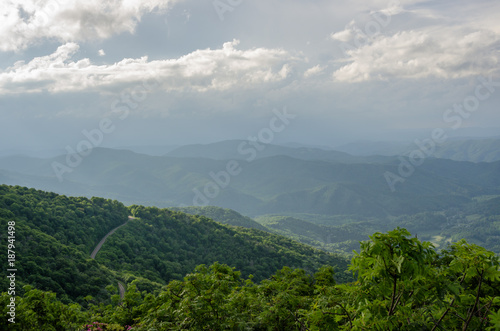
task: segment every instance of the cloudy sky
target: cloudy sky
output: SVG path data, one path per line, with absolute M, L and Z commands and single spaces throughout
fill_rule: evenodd
M 104 124 L 113 129 L 103 135 L 102 146 L 153 145 L 172 145 L 246 138 L 267 127 L 275 108 L 297 115 L 286 129 L 275 136 L 275 141 L 335 146 L 355 140 L 409 140 L 430 134 L 434 128 L 443 128 L 451 135 L 498 135 L 500 131 L 500 2 L 496 0 L 393 1 L 389 0 L 250 0 L 3 0 L 0 9 L 0 150 L 62 148 L 75 145 L 85 137 L 83 131 L 91 132 Z

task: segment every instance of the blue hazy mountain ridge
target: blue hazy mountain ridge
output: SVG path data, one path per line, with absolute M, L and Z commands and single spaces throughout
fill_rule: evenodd
M 476 163 L 429 158 L 408 177 L 396 186 L 396 192 L 391 192 L 383 175 L 389 171 L 397 175 L 400 161 L 397 157 L 382 157 L 376 162 L 370 156 L 362 162 L 363 157 L 356 157 L 355 162 L 346 162 L 351 157 L 347 154 L 321 150 L 305 151 L 301 149 L 270 147 L 269 156 L 256 158 L 250 162 L 245 159 L 237 160 L 241 171 L 235 176 L 230 176 L 228 183 L 220 183 L 228 179 L 220 174 L 226 170 L 228 162 L 223 156 L 234 155 L 236 141 L 230 141 L 223 149 L 221 144 L 216 145 L 220 159 L 185 156 L 150 156 L 123 150 L 96 148 L 82 160 L 81 164 L 64 174 L 63 181 L 59 183 L 52 166 L 55 161 L 65 165 L 67 155 L 46 159 L 13 156 L 0 158 L 0 178 L 4 184 L 22 185 L 69 195 L 98 196 L 115 199 L 128 203 L 137 203 L 163 207 L 185 205 L 208 204 L 235 210 L 246 215 L 289 212 L 337 215 L 385 216 L 445 209 L 466 203 L 476 196 L 487 194 L 500 194 L 500 162 Z M 217 194 L 214 198 L 196 199 L 197 194 L 205 194 L 207 185 L 217 185 Z M 321 156 L 323 152 L 328 156 L 338 155 L 343 161 L 310 158 Z M 295 156 L 275 154 L 284 151 Z
M 161 156 L 174 150 L 180 147 L 179 145 L 138 145 L 134 146 L 121 146 L 114 149 L 127 150 L 128 150 L 132 151 L 136 153 L 149 155 L 152 156 Z
M 500 139 L 484 139 L 478 140 L 474 139 L 451 141 L 445 143 L 437 148 L 435 153 L 435 157 L 449 159 L 459 161 L 486 162 L 492 162 L 500 160 Z
M 355 142 L 352 142 L 338 146 L 334 149 L 353 155 L 361 156 L 380 155 L 389 156 L 400 155 L 404 154 L 404 152 L 408 150 L 409 143 L 407 142 L 375 141 L 359 141 Z
M 492 138 L 451 138 L 443 143 L 436 146 L 431 156 L 437 158 L 449 159 L 457 161 L 484 162 L 492 162 L 500 160 L 500 138 L 494 137 Z M 336 147 L 336 150 L 359 156 L 380 155 L 388 156 L 401 155 L 407 155 L 414 150 L 418 148 L 415 143 L 393 142 L 381 142 L 359 141 Z
M 166 156 L 177 157 L 190 157 L 207 158 L 219 160 L 226 160 L 230 159 L 243 160 L 252 158 L 257 159 L 273 156 L 288 156 L 299 159 L 308 160 L 323 160 L 343 162 L 357 162 L 361 163 L 369 161 L 373 159 L 383 161 L 387 159 L 374 156 L 364 158 L 333 150 L 327 150 L 320 148 L 299 146 L 293 147 L 256 142 L 252 142 L 247 140 L 230 140 L 207 144 L 195 144 L 182 146 L 166 154 Z

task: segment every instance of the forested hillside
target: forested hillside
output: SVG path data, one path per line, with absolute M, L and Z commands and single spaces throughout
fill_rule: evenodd
M 205 216 L 214 220 L 221 223 L 230 225 L 243 227 L 248 228 L 254 228 L 259 230 L 268 231 L 268 229 L 252 219 L 250 217 L 244 216 L 239 213 L 235 211 L 230 209 L 213 206 L 199 207 L 193 206 L 186 207 L 178 208 L 174 207 L 169 209 L 181 211 L 188 214 L 195 215 L 200 215 Z
M 1 241 L 4 245 L 7 241 L 7 225 L 9 221 L 15 221 L 15 245 L 18 288 L 25 284 L 30 284 L 39 289 L 54 291 L 64 302 L 75 301 L 83 302 L 84 296 L 91 295 L 102 298 L 107 295 L 105 287 L 113 283 L 114 273 L 102 265 L 90 259 L 89 255 L 94 247 L 109 230 L 127 221 L 128 210 L 119 202 L 99 198 L 70 198 L 52 193 L 19 187 L 10 187 L 0 184 L 0 226 L 5 230 L 0 235 Z M 0 254 L 2 261 L 7 261 L 7 249 L 1 249 Z M 7 288 L 7 277 L 2 277 L 0 281 L 3 289 Z
M 139 292 L 135 284 L 129 286 L 123 300 L 116 294 L 116 288 L 109 286 L 111 303 L 107 305 L 92 302 L 85 308 L 77 304 L 65 305 L 53 294 L 25 286 L 24 293 L 16 298 L 19 310 L 16 323 L 9 326 L 10 330 L 253 330 L 483 330 L 493 331 L 500 329 L 500 263 L 498 257 L 483 248 L 461 241 L 438 253 L 433 248 L 432 244 L 411 237 L 406 230 L 398 228 L 385 234 L 376 233 L 361 244 L 360 253 L 353 257 L 349 269 L 357 275 L 357 282 L 342 284 L 335 283 L 333 267 L 325 266 L 313 274 L 300 269 L 283 268 L 267 279 L 258 282 L 242 277 L 240 272 L 226 265 L 215 263 L 210 266 L 200 265 L 182 279 L 171 281 L 157 293 Z M 1 293 L 0 302 L 5 317 L 9 300 L 8 293 Z M 5 330 L 8 321 L 1 319 L 0 326 Z
M 245 276 L 253 275 L 256 280 L 264 279 L 283 266 L 303 268 L 311 272 L 326 264 L 338 266 L 339 271 L 338 276 L 345 280 L 346 276 L 342 271 L 348 269 L 346 260 L 309 247 L 284 237 L 253 229 L 236 228 L 223 225 L 203 216 L 193 216 L 169 210 L 134 205 L 130 207 L 133 215 L 139 219 L 132 220 L 108 239 L 107 243 L 101 250 L 96 260 L 112 269 L 139 275 L 159 283 L 173 279 L 180 279 L 198 265 L 219 262 L 236 267 Z
M 15 222 L 16 236 L 15 246 L 18 288 L 28 284 L 38 289 L 54 291 L 63 302 L 75 301 L 85 305 L 84 298 L 90 295 L 100 301 L 107 297 L 106 287 L 120 281 L 126 284 L 134 282 L 141 290 L 155 291 L 173 279 L 180 279 L 200 264 L 210 264 L 217 261 L 240 269 L 245 277 L 252 275 L 257 280 L 262 280 L 285 266 L 304 268 L 309 272 L 317 271 L 323 264 L 336 266 L 338 281 L 347 281 L 350 277 L 345 272 L 348 262 L 340 257 L 317 250 L 283 237 L 256 230 L 231 227 L 217 223 L 203 216 L 192 216 L 179 212 L 151 207 L 133 206 L 129 209 L 119 202 L 100 198 L 74 198 L 17 186 L 13 187 L 2 185 L 0 189 L 0 224 L 6 230 L 9 222 Z M 130 214 L 136 215 L 136 219 L 131 220 L 108 238 L 94 260 L 90 259 L 90 254 L 99 241 L 111 230 L 126 222 Z M 0 259 L 7 260 L 7 248 L 0 252 Z M 7 278 L 1 277 L 2 288 L 7 288 Z M 7 232 L 2 232 L 1 237 L 3 244 L 7 239 Z

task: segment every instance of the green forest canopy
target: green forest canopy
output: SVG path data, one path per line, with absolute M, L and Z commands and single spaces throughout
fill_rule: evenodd
M 37 289 L 55 292 L 64 303 L 75 302 L 86 306 L 85 296 L 92 295 L 96 301 L 110 300 L 105 289 L 109 285 L 115 286 L 117 281 L 127 284 L 135 280 L 139 290 L 157 291 L 171 280 L 180 280 L 198 265 L 219 262 L 238 268 L 244 277 L 252 275 L 256 281 L 270 277 L 273 273 L 285 266 L 304 269 L 312 273 L 325 264 L 335 266 L 337 271 L 336 277 L 338 281 L 348 281 L 351 277 L 347 272 L 347 259 L 318 250 L 284 237 L 257 230 L 223 225 L 202 216 L 192 216 L 179 212 L 151 207 L 132 206 L 128 209 L 120 202 L 98 198 L 75 198 L 19 187 L 1 185 L 0 190 L 0 226 L 6 230 L 10 220 L 16 223 L 16 266 L 18 270 L 18 289 L 22 291 L 22 285 L 30 285 Z M 119 229 L 108 238 L 94 260 L 90 258 L 90 254 L 99 241 L 111 230 L 126 222 L 131 213 L 138 217 Z M 0 250 L 0 259 L 7 260 L 7 250 Z M 1 277 L 2 288 L 7 288 L 8 278 Z M 6 240 L 6 231 L 0 237 Z
M 361 250 L 351 261 L 350 270 L 357 274 L 357 282 L 337 284 L 333 278 L 334 272 L 332 266 L 325 266 L 312 275 L 301 269 L 284 268 L 259 283 L 241 277 L 241 273 L 226 265 L 215 263 L 210 266 L 201 265 L 181 280 L 173 280 L 157 294 L 138 291 L 133 282 L 128 288 L 125 297 L 121 303 L 115 288 L 110 287 L 112 304 L 90 304 L 85 310 L 78 304 L 62 304 L 53 293 L 45 292 L 26 286 L 24 296 L 16 298 L 19 311 L 16 324 L 10 326 L 12 330 L 231 330 L 500 330 L 500 265 L 498 257 L 478 246 L 461 241 L 438 253 L 433 248 L 431 243 L 412 238 L 406 230 L 398 228 L 385 234 L 376 233 L 367 241 L 361 243 Z M 0 300 L 5 314 L 9 296 L 3 292 Z M 6 321 L 2 320 L 2 329 L 7 328 Z
M 190 216 L 183 213 L 151 207 L 135 206 L 127 208 L 119 202 L 100 198 L 72 198 L 26 188 L 1 185 L 0 190 L 0 222 L 3 228 L 15 223 L 16 233 L 16 324 L 9 324 L 5 317 L 0 323 L 0 328 L 8 330 L 294 330 L 500 330 L 500 263 L 497 255 L 479 246 L 461 240 L 440 251 L 429 242 L 421 241 L 402 228 L 384 233 L 377 232 L 364 242 L 349 264 L 340 257 L 316 250 L 283 237 L 257 230 L 222 225 L 202 216 Z M 89 255 L 96 243 L 110 230 L 127 221 L 130 212 L 137 217 L 110 237 L 94 261 Z M 7 317 L 11 296 L 4 291 L 0 298 L 3 314 Z M 128 286 L 123 301 L 118 294 L 117 280 Z M 2 277 L 2 288 L 7 289 L 6 277 Z M 0 258 L 7 260 L 6 250 L 2 250 Z

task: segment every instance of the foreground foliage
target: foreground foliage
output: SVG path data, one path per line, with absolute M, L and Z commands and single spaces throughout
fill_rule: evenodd
M 200 265 L 182 280 L 174 280 L 164 287 L 158 295 L 138 291 L 135 285 L 129 285 L 123 302 L 117 294 L 111 297 L 112 304 L 90 304 L 85 310 L 77 304 L 65 305 L 56 299 L 55 294 L 27 287 L 23 297 L 17 297 L 18 311 L 16 323 L 8 328 L 14 330 L 152 330 L 500 330 L 500 262 L 497 256 L 481 247 L 460 240 L 439 253 L 434 250 L 432 244 L 411 237 L 407 230 L 398 228 L 385 234 L 375 233 L 368 241 L 362 242 L 360 252 L 353 257 L 350 268 L 357 276 L 357 282 L 337 285 L 333 277 L 334 269 L 327 265 L 312 275 L 301 269 L 283 268 L 271 277 L 255 284 L 251 277 L 243 279 L 240 272 L 226 265 L 215 263 L 210 266 Z M 4 312 L 9 299 L 5 292 L 0 298 Z M 6 329 L 5 321 L 1 321 L 1 328 Z

